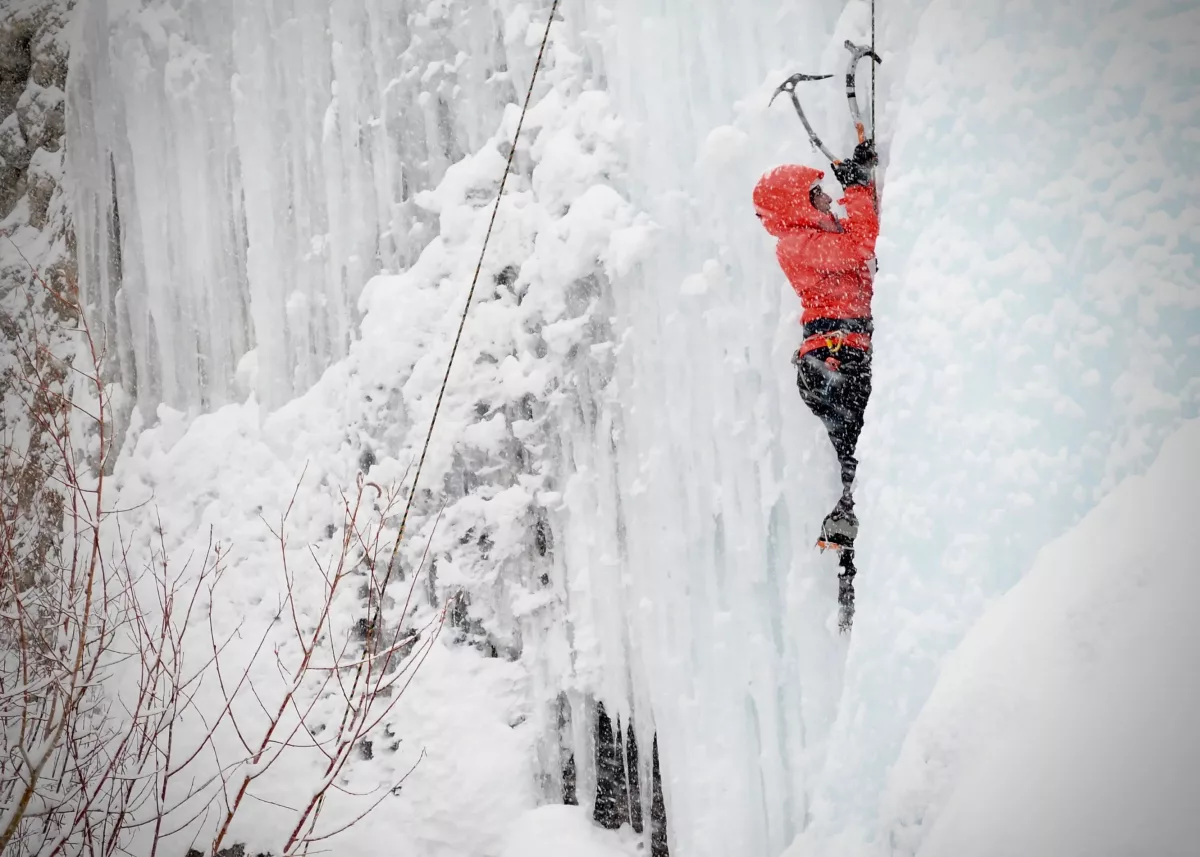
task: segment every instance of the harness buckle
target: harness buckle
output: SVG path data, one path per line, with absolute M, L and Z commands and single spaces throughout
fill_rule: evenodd
M 832 355 L 839 352 L 845 342 L 846 333 L 843 329 L 831 332 L 825 336 L 825 345 Z

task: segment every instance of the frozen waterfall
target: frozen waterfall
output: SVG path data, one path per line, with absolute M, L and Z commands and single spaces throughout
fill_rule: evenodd
M 870 41 L 870 6 L 861 0 L 564 0 L 432 445 L 404 565 L 416 569 L 428 540 L 435 559 L 413 616 L 427 617 L 453 597 L 464 608 L 389 729 L 407 737 L 395 755 L 360 763 L 363 776 L 425 756 L 400 798 L 347 835 L 346 853 L 372 854 L 371 843 L 422 856 L 495 855 L 510 822 L 572 793 L 586 810 L 596 798 L 596 707 L 637 736 L 641 817 L 651 817 L 652 748 L 656 739 L 671 849 L 678 857 L 853 855 L 920 854 L 939 805 L 889 778 L 899 758 L 913 764 L 913 727 L 963 636 L 1027 573 L 1041 547 L 1071 528 L 1127 477 L 1145 472 L 1169 435 L 1200 414 L 1200 9 L 1185 0 L 940 0 L 875 0 L 883 212 L 876 287 L 875 388 L 859 453 L 859 611 L 852 639 L 835 632 L 835 563 L 810 547 L 838 491 L 835 463 L 819 424 L 799 403 L 789 358 L 799 341 L 798 306 L 748 202 L 757 175 L 781 161 L 821 164 L 787 105 L 766 106 L 773 88 L 792 71 L 842 72 L 845 40 Z M 258 515 L 284 506 L 307 465 L 292 521 L 299 541 L 327 548 L 337 495 L 363 467 L 375 482 L 399 481 L 419 453 L 550 5 L 546 0 L 80 0 L 71 60 L 68 159 L 82 288 L 107 330 L 114 376 L 137 404 L 117 472 L 123 508 L 154 499 L 171 551 L 186 556 L 213 531 L 231 542 L 237 579 L 212 608 L 266 622 L 278 551 Z M 837 152 L 853 139 L 837 79 L 801 91 L 810 114 Z M 277 822 L 268 807 L 241 836 L 268 842 Z M 288 782 L 265 792 L 286 804 Z M 150 507 L 130 513 L 149 530 Z

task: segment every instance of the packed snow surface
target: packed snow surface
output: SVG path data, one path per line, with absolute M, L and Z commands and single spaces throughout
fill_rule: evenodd
M 338 843 L 344 853 L 532 854 L 528 841 L 563 842 L 555 853 L 619 854 L 635 846 L 584 825 L 596 782 L 589 727 L 597 702 L 637 730 L 644 784 L 657 733 L 672 852 L 683 857 L 792 854 L 1117 853 L 1122 843 L 1182 855 L 1197 833 L 1177 802 L 1195 790 L 1195 698 L 1165 705 L 1167 665 L 1185 670 L 1196 547 L 1183 510 L 1195 507 L 1196 427 L 1181 429 L 1144 482 L 1128 484 L 1200 405 L 1200 134 L 1200 12 L 1190 1 L 891 0 L 876 7 L 883 212 L 876 286 L 875 388 L 859 453 L 859 610 L 852 640 L 836 635 L 834 562 L 810 547 L 838 486 L 824 432 L 798 401 L 789 356 L 799 342 L 798 307 L 748 202 L 757 175 L 781 161 L 820 164 L 786 103 L 766 106 L 773 88 L 792 71 L 842 72 L 845 39 L 869 40 L 870 10 L 862 1 L 570 0 L 561 4 L 400 554 L 405 570 L 424 569 L 410 615 L 393 605 L 388 622 L 425 626 L 450 601 L 466 608 L 434 648 L 377 745 L 400 744 L 352 766 L 354 784 L 368 789 L 417 765 L 401 793 Z M 485 232 L 550 3 L 267 0 L 237 4 L 99 0 L 80 6 L 72 58 L 68 158 L 85 295 L 106 323 L 130 430 L 115 476 L 143 552 L 159 517 L 172 556 L 194 556 L 212 534 L 229 545 L 227 582 L 213 596 L 212 615 L 265 627 L 281 581 L 280 551 L 268 528 L 297 493 L 289 524 L 295 556 L 327 555 L 358 470 L 382 486 L 412 477 Z M 848 151 L 853 136 L 837 78 L 800 91 L 809 113 L 835 151 Z M 284 806 L 312 782 L 302 759 L 261 788 Z M 268 848 L 284 821 L 264 804 L 236 834 Z M 581 809 L 558 808 L 564 759 L 572 753 Z M 341 628 L 360 617 L 362 602 L 338 604 Z M 330 825 L 354 810 L 349 800 L 330 809 Z
M 1193 615 L 1200 592 L 1200 531 L 1193 524 L 1200 505 L 1200 421 L 1190 420 L 1170 437 L 1146 475 L 1125 480 L 1069 531 L 1040 550 L 1028 575 L 988 609 L 944 663 L 932 693 L 913 722 L 888 776 L 881 806 L 881 831 L 891 853 L 932 857 L 967 854 L 991 857 L 1050 854 L 1066 857 L 1102 857 L 1135 854 L 1188 855 L 1200 845 L 1200 820 L 1190 808 L 1200 786 L 1200 743 L 1193 734 L 1200 712 L 1200 685 L 1183 679 L 1200 647 L 1200 628 Z M 791 857 L 812 853 L 873 854 L 878 850 L 841 834 L 816 851 L 804 840 L 787 853 Z

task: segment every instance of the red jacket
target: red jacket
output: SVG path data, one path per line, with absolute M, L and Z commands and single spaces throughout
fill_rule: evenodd
M 852 186 L 845 191 L 846 218 L 840 222 L 814 208 L 809 199 L 809 190 L 825 173 L 813 168 L 799 165 L 785 165 L 773 169 L 761 178 L 753 192 L 755 209 L 769 233 L 779 239 L 776 251 L 778 261 L 803 304 L 802 324 L 821 319 L 863 318 L 870 315 L 873 286 L 869 263 L 873 256 L 879 225 L 871 187 Z

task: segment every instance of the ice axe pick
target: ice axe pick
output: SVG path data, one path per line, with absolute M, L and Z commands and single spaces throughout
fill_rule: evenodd
M 779 85 L 772 96 L 769 105 L 782 93 L 788 93 L 795 109 L 807 133 L 812 144 L 823 153 L 828 160 L 835 163 L 839 161 L 825 146 L 812 127 L 803 110 L 795 90 L 798 83 L 808 81 L 815 81 L 827 79 L 833 76 L 829 74 L 821 75 L 811 75 L 798 73 L 792 75 Z

